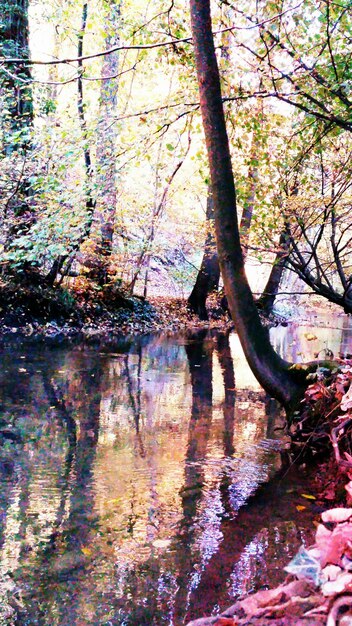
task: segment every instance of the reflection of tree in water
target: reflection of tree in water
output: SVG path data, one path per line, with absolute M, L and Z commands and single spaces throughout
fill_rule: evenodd
M 188 353 L 192 377 L 192 413 L 189 432 L 191 445 L 188 446 L 185 473 L 185 486 L 182 493 L 183 516 L 176 548 L 177 591 L 174 608 L 174 626 L 178 626 L 205 613 L 211 614 L 221 601 L 226 605 L 231 601 L 232 579 L 236 563 L 243 559 L 247 547 L 255 552 L 261 541 L 256 539 L 269 519 L 273 518 L 273 511 L 277 511 L 277 525 L 267 529 L 266 538 L 257 562 L 252 563 L 249 575 L 253 587 L 264 579 L 269 548 L 274 562 L 282 552 L 287 532 L 292 532 L 290 558 L 301 543 L 300 532 L 290 520 L 295 516 L 292 498 L 286 494 L 287 488 L 297 484 L 297 476 L 287 476 L 286 481 L 279 485 L 274 481 L 262 487 L 242 505 L 234 518 L 233 500 L 234 476 L 230 464 L 224 463 L 218 486 L 220 501 L 217 508 L 222 511 L 217 530 L 219 538 L 216 548 L 203 546 L 204 554 L 199 544 L 199 535 L 201 531 L 198 509 L 204 494 L 204 465 L 212 411 L 212 364 L 211 351 L 208 347 L 210 358 L 205 359 L 203 376 L 198 376 L 200 360 L 205 351 L 204 342 L 209 338 L 204 337 L 203 342 Z M 235 379 L 228 335 L 219 334 L 216 338 L 217 355 L 221 366 L 225 393 L 223 404 L 224 426 L 224 458 L 233 456 L 234 451 L 233 442 L 235 398 Z M 267 419 L 267 435 L 271 436 L 278 410 L 278 404 L 267 398 L 265 408 Z M 196 435 L 199 412 L 204 417 L 206 425 L 201 434 L 199 447 L 194 441 Z M 282 520 L 288 524 L 280 526 Z M 285 497 L 290 501 L 284 503 Z M 277 543 L 278 536 L 282 542 Z M 194 490 L 192 494 L 192 481 Z
M 199 516 L 197 510 L 203 496 L 204 472 L 212 416 L 213 352 L 215 345 L 222 372 L 224 387 L 223 413 L 224 417 L 224 456 L 231 456 L 234 450 L 233 444 L 235 395 L 235 381 L 233 363 L 229 343 L 229 334 L 218 333 L 213 337 L 208 332 L 197 335 L 197 342 L 190 344 L 187 349 L 192 385 L 192 410 L 189 431 L 189 441 L 187 451 L 185 469 L 185 484 L 181 492 L 183 513 L 176 550 L 178 577 L 177 575 L 178 590 L 175 600 L 174 625 L 178 626 L 184 623 L 195 590 L 198 586 L 207 565 L 202 561 L 204 557 L 196 546 L 192 547 L 197 541 L 201 528 L 197 528 L 196 521 Z M 228 477 L 225 470 L 222 481 L 224 489 L 228 484 Z
M 129 354 L 126 354 L 124 358 L 125 370 L 130 405 L 133 413 L 135 432 L 136 432 L 136 441 L 139 452 L 142 458 L 145 457 L 145 452 L 142 438 L 140 430 L 141 414 L 141 382 L 142 360 L 142 345 L 140 342 L 137 347 L 138 363 L 137 365 L 136 388 L 135 390 L 134 381 L 130 369 L 129 358 Z
M 186 345 L 186 350 L 189 366 L 192 389 L 192 405 L 188 431 L 188 439 L 185 462 L 185 473 L 184 484 L 180 492 L 182 504 L 182 517 L 178 525 L 178 533 L 166 552 L 159 556 L 156 552 L 142 564 L 127 572 L 120 572 L 120 576 L 123 580 L 123 599 L 121 599 L 120 617 L 116 624 L 125 624 L 129 626 L 146 625 L 183 624 L 192 588 L 192 581 L 197 577 L 197 566 L 202 559 L 197 542 L 200 533 L 199 522 L 199 509 L 203 496 L 203 489 L 205 480 L 204 471 L 212 418 L 213 390 L 213 353 L 216 348 L 222 369 L 225 389 L 225 396 L 223 407 L 225 425 L 224 432 L 224 455 L 231 454 L 233 449 L 233 429 L 235 392 L 233 365 L 227 336 L 213 336 L 210 332 L 202 331 Z
M 59 624 L 77 624 L 81 618 L 81 589 L 87 585 L 86 577 L 90 562 L 90 550 L 87 546 L 94 540 L 98 521 L 94 507 L 93 470 L 99 431 L 99 424 L 101 393 L 101 368 L 96 359 L 83 351 L 75 354 L 75 364 L 70 363 L 71 377 L 68 388 L 69 403 L 61 399 L 61 416 L 65 418 L 71 440 L 70 455 L 67 460 L 70 467 L 68 501 L 65 506 L 60 506 L 61 511 L 66 508 L 67 514 L 53 534 L 50 542 L 37 565 L 41 573 L 40 585 L 35 591 L 35 608 L 42 608 L 44 617 L 52 612 L 59 620 Z M 73 416 L 79 427 L 77 440 L 74 436 Z M 94 588 L 95 580 L 88 580 L 88 587 Z
M 196 576 L 194 569 L 195 562 L 199 559 L 194 553 L 193 544 L 197 536 L 197 509 L 201 500 L 204 483 L 204 463 L 206 458 L 212 415 L 213 385 L 212 375 L 213 353 L 214 344 L 207 332 L 203 331 L 196 336 L 198 337 L 186 346 L 186 351 L 189 363 L 192 391 L 192 406 L 189 427 L 189 433 L 185 464 L 185 481 L 181 493 L 183 516 L 180 523 L 178 540 L 176 546 L 175 563 L 177 575 L 177 584 L 178 590 L 175 597 L 174 618 L 174 623 L 178 625 L 183 623 L 189 595 L 192 587 L 192 576 Z
M 56 468 L 58 497 L 54 499 L 55 508 L 47 518 L 51 526 L 44 534 L 44 545 L 35 547 L 32 553 L 20 555 L 21 578 L 25 585 L 27 613 L 19 616 L 27 619 L 28 626 L 53 624 L 59 626 L 86 624 L 97 626 L 109 619 L 113 626 L 178 626 L 199 610 L 204 611 L 204 600 L 207 596 L 212 610 L 233 572 L 234 554 L 240 558 L 245 547 L 261 528 L 253 504 L 249 517 L 240 509 L 238 526 L 234 523 L 230 491 L 234 486 L 233 439 L 234 433 L 235 381 L 228 336 L 203 331 L 187 345 L 192 397 L 181 499 L 181 515 L 174 538 L 164 543 L 164 535 L 157 529 L 163 505 L 158 457 L 155 453 L 159 429 L 154 424 L 153 392 L 161 389 L 168 377 L 159 379 L 159 362 L 154 357 L 154 342 L 144 348 L 133 345 L 133 353 L 114 354 L 116 367 L 111 367 L 112 359 L 100 359 L 92 352 L 76 349 L 65 355 L 65 363 L 56 358 L 38 374 L 33 365 L 33 376 L 42 411 L 50 411 L 61 437 L 62 454 Z M 118 407 L 127 433 L 128 423 L 140 440 L 133 452 L 139 469 L 146 469 L 147 519 L 140 520 L 140 486 L 136 483 L 127 498 L 131 505 L 130 514 L 123 512 L 124 540 L 132 552 L 135 541 L 136 555 L 124 561 L 124 557 L 114 565 L 114 546 L 107 550 L 106 522 L 98 525 L 93 474 L 98 436 L 102 386 L 107 384 L 108 376 L 103 375 L 103 367 L 111 372 L 106 402 Z M 210 468 L 215 433 L 218 441 L 216 414 L 212 426 L 213 408 L 213 359 L 215 351 L 221 367 L 224 387 L 222 443 L 223 457 L 216 460 L 216 470 Z M 206 516 L 214 495 L 221 506 L 217 511 L 216 529 L 220 537 L 214 551 L 206 553 L 208 539 L 212 526 Z M 170 373 L 174 354 L 180 359 L 184 348 L 176 344 L 166 348 L 160 369 L 165 370 L 165 361 L 169 359 Z M 32 480 L 33 468 L 23 472 L 23 503 L 26 499 L 25 478 Z M 27 535 L 32 521 L 24 516 L 22 536 Z M 29 388 L 25 402 L 34 405 L 33 388 Z M 48 434 L 43 436 L 38 447 L 45 454 Z M 96 479 L 104 467 L 98 459 Z M 110 536 L 115 546 L 115 536 L 120 546 L 121 534 Z M 269 516 L 268 509 L 263 507 L 260 517 Z M 140 539 L 141 525 L 143 529 L 145 546 Z M 49 502 L 50 495 L 46 494 L 41 503 Z M 271 499 L 271 506 L 277 506 L 277 500 Z M 114 419 L 106 424 L 112 429 Z
M 222 372 L 224 387 L 224 391 L 225 395 L 223 405 L 224 423 L 224 427 L 223 431 L 224 435 L 224 452 L 225 456 L 232 456 L 234 449 L 233 445 L 234 429 L 234 416 L 236 391 L 235 386 L 235 376 L 229 340 L 230 331 L 223 333 L 219 333 L 217 336 L 217 353 Z
M 48 467 L 49 473 L 54 457 L 59 469 L 65 454 L 61 447 L 64 440 L 60 433 L 61 429 L 57 422 L 48 416 L 50 403 L 45 395 L 41 378 L 42 364 L 29 350 L 25 358 L 22 354 L 23 346 L 20 353 L 15 349 L 3 352 L 0 383 L 1 395 L 1 419 L 6 420 L 11 416 L 13 434 L 17 433 L 15 445 L 0 450 L 0 457 L 6 456 L 6 478 L 1 470 L 0 497 L 2 502 L 0 532 L 1 558 L 1 567 L 2 573 L 9 571 L 13 581 L 21 580 L 23 564 L 31 558 L 38 546 L 41 531 L 44 531 L 44 537 L 48 535 L 46 525 L 40 517 L 40 513 L 33 505 L 33 483 L 38 480 L 38 466 Z M 57 365 L 61 358 L 61 354 L 49 355 Z M 48 463 L 46 466 L 46 455 L 42 455 L 41 444 L 42 440 L 48 456 Z M 48 519 L 50 512 L 45 512 L 44 518 Z M 13 584 L 21 589 L 21 581 L 17 585 Z M 34 487 L 38 490 L 38 481 Z M 4 469 L 0 461 L 0 468 Z
M 61 624 L 75 624 L 80 617 L 80 593 L 81 579 L 86 572 L 89 561 L 86 546 L 91 540 L 96 528 L 96 516 L 94 510 L 94 496 L 92 482 L 92 472 L 98 438 L 101 389 L 101 370 L 94 357 L 91 361 L 88 354 L 76 352 L 75 362 L 71 364 L 70 381 L 66 384 L 54 382 L 57 369 L 52 360 L 51 367 L 43 368 L 41 376 L 43 392 L 41 403 L 45 400 L 57 422 L 58 426 L 66 433 L 67 443 L 66 456 L 62 465 L 57 467 L 57 485 L 60 495 L 55 516 L 50 518 L 51 532 L 42 548 L 37 546 L 34 554 L 21 554 L 19 558 L 20 567 L 16 575 L 20 585 L 25 587 L 25 610 L 18 609 L 19 623 L 38 624 L 49 624 L 56 620 Z M 24 538 L 27 532 L 30 520 L 25 510 L 21 514 Z M 22 399 L 30 406 L 34 401 L 32 397 L 26 396 Z M 27 481 L 31 479 L 30 468 L 26 468 Z M 76 421 L 79 425 L 78 436 L 76 430 Z M 90 581 L 91 588 L 96 583 Z M 66 393 L 71 397 L 69 402 Z

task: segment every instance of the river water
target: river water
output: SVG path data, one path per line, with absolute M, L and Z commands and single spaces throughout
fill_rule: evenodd
M 277 583 L 285 578 L 282 569 L 302 543 L 311 542 L 315 510 L 314 500 L 305 498 L 310 484 L 303 472 L 283 471 L 284 447 L 281 413 L 276 403 L 265 396 L 246 365 L 236 334 L 203 331 L 186 337 L 158 335 L 125 339 L 99 347 L 79 345 L 67 348 L 34 345 L 3 347 L 1 356 L 0 387 L 0 426 L 7 433 L 0 448 L 0 625 L 85 626 L 180 626 L 192 618 L 222 610 L 242 594 Z M 346 316 L 321 322 L 271 329 L 273 345 L 287 358 L 307 360 L 331 350 L 335 356 L 351 352 L 351 324 Z

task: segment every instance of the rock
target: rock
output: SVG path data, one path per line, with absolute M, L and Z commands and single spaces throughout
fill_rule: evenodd
M 334 508 L 323 512 L 321 516 L 324 523 L 332 522 L 339 523 L 347 521 L 352 515 L 352 508 L 337 507 L 339 508 Z

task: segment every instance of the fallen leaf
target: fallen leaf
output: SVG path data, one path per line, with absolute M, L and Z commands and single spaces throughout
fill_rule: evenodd
M 332 581 L 336 580 L 339 575 L 341 574 L 342 570 L 339 566 L 334 565 L 330 564 L 325 567 L 322 571 L 322 575 L 325 577 L 326 581 Z
M 117 504 L 121 502 L 122 498 L 121 497 L 119 498 L 112 499 L 107 501 L 107 504 L 113 504 L 113 505 Z
M 297 511 L 302 511 L 306 509 L 306 506 L 302 505 L 297 505 L 296 508 Z
M 352 524 L 338 524 L 333 531 L 330 538 L 325 547 L 325 554 L 322 554 L 321 560 L 323 565 L 330 563 L 340 565 L 342 555 L 349 552 L 350 547 L 352 540 Z
M 306 333 L 304 334 L 305 338 L 309 341 L 312 341 L 317 339 L 317 336 L 311 333 Z
M 92 552 L 89 548 L 83 547 L 82 546 L 81 551 L 85 556 L 91 556 Z
M 315 538 L 316 539 L 316 543 L 319 548 L 324 547 L 326 542 L 329 541 L 332 534 L 332 531 L 328 530 L 323 524 L 318 524 L 318 525 Z
M 343 573 L 333 581 L 328 581 L 321 586 L 321 590 L 324 596 L 334 596 L 338 594 L 342 593 L 346 591 L 350 591 L 352 587 L 352 574 L 348 573 Z
M 341 400 L 341 408 L 344 412 L 352 408 L 352 382 L 347 392 L 344 395 Z
M 301 496 L 306 499 L 311 500 L 316 500 L 316 497 L 312 495 L 308 494 L 306 494 L 302 493 Z

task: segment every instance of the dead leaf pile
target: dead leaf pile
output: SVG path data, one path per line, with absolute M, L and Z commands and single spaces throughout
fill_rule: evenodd
M 343 360 L 333 369 L 319 368 L 314 375 L 310 374 L 310 378 L 315 377 L 315 382 L 308 386 L 302 404 L 302 409 L 293 415 L 289 429 L 294 448 L 301 457 L 303 453 L 311 454 L 324 453 L 332 451 L 336 461 L 341 466 L 352 469 L 352 452 L 351 448 L 352 434 L 352 359 Z

